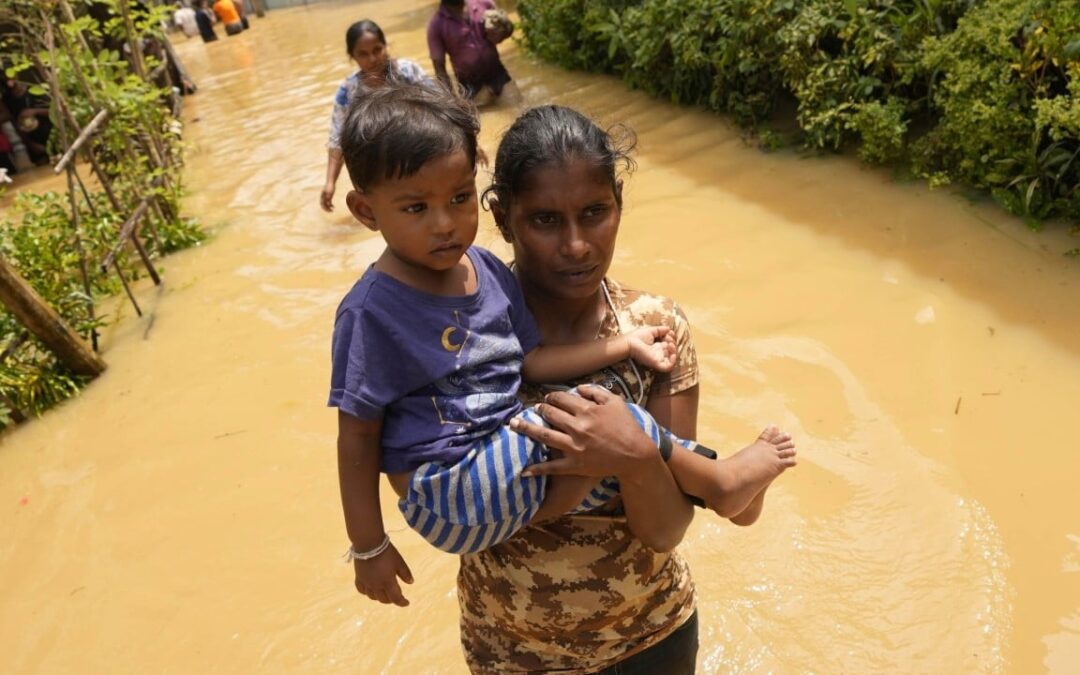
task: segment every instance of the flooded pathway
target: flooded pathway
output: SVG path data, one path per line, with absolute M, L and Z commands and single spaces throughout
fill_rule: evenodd
M 1067 235 L 1033 235 L 998 212 L 837 159 L 760 154 L 717 117 L 657 103 L 609 79 L 536 65 L 512 46 L 503 50 L 526 103 L 568 103 L 609 122 L 626 121 L 639 132 L 639 171 L 630 179 L 614 277 L 680 299 L 693 325 L 704 377 L 700 436 L 734 449 L 770 421 L 792 430 L 800 442 L 802 463 L 773 488 L 761 523 L 742 531 L 700 514 L 683 545 L 699 587 L 702 628 L 701 671 L 711 673 L 1076 673 L 1080 664 L 1080 447 L 1070 427 L 1080 400 L 1080 265 L 1062 257 Z M 337 493 L 334 411 L 325 408 L 331 323 L 336 302 L 381 248 L 381 240 L 351 223 L 343 206 L 344 176 L 333 216 L 318 211 L 330 99 L 349 69 L 342 44 L 346 25 L 367 15 L 383 25 L 394 53 L 427 64 L 423 29 L 434 2 L 385 0 L 273 12 L 241 37 L 178 45 L 201 90 L 186 102 L 190 195 L 185 205 L 217 234 L 208 244 L 164 261 L 165 290 L 142 287 L 140 300 L 153 316 L 125 316 L 103 336 L 110 371 L 77 399 L 0 440 L 0 670 L 11 673 L 463 672 L 454 589 L 456 561 L 404 533 L 394 535 L 416 578 L 406 610 L 370 604 L 353 592 Z M 483 114 L 483 143 L 490 153 L 517 111 L 510 106 Z M 479 242 L 498 246 L 486 213 Z M 402 525 L 388 498 L 389 528 Z

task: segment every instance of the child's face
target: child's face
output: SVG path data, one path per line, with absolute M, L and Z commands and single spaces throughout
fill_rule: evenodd
M 416 174 L 405 178 L 384 180 L 366 191 L 356 190 L 349 193 L 347 202 L 351 212 L 370 229 L 380 232 L 392 254 L 408 266 L 439 272 L 447 271 L 455 267 L 475 239 L 478 223 L 478 205 L 475 181 L 475 168 L 464 149 L 429 160 Z
M 387 48 L 374 33 L 369 32 L 363 34 L 356 42 L 352 51 L 351 56 L 361 70 L 366 74 L 380 75 L 384 72 L 388 56 Z
M 524 279 L 554 298 L 585 298 L 596 292 L 611 263 L 621 215 L 621 181 L 613 187 L 606 172 L 590 162 L 574 159 L 564 165 L 541 167 L 533 170 L 518 193 L 513 196 L 508 210 L 492 206 L 495 219 L 512 233 L 516 264 Z

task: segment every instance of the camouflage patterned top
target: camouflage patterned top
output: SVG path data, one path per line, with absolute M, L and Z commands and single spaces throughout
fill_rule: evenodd
M 695 608 L 695 591 L 688 567 L 679 553 L 658 553 L 646 547 L 632 535 L 616 504 L 588 515 L 569 516 L 526 528 L 505 543 L 482 552 L 462 557 L 458 580 L 462 641 L 468 665 L 474 673 L 556 670 L 569 673 L 588 673 L 603 669 L 662 640 L 689 619 Z M 606 338 L 631 327 L 664 324 L 676 330 L 679 362 L 673 372 L 663 376 L 646 369 L 635 371 L 627 361 L 575 383 L 594 382 L 620 393 L 622 388 L 608 370 L 618 374 L 635 399 L 642 393 L 642 404 L 652 394 L 674 394 L 698 385 L 697 359 L 686 318 L 673 300 L 625 288 L 608 279 L 611 304 L 602 322 L 599 337 Z M 519 393 L 528 404 L 539 401 L 545 391 L 527 384 Z

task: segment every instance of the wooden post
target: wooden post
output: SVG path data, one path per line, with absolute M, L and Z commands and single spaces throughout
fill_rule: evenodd
M 136 33 L 134 22 L 131 18 L 127 0 L 121 0 L 117 3 L 126 31 L 128 40 L 127 40 L 132 59 L 132 64 L 136 74 L 145 81 L 147 78 L 144 56 L 141 43 Z
M 181 81 L 180 85 L 182 89 L 189 85 L 194 86 L 195 83 L 179 58 L 171 41 L 166 38 L 162 41 L 168 59 L 176 68 L 180 76 Z
M 0 256 L 0 300 L 23 325 L 32 332 L 74 372 L 81 375 L 96 376 L 106 370 L 106 365 L 18 273 Z
M 82 242 L 82 236 L 79 212 L 75 190 L 75 171 L 74 166 L 69 164 L 66 171 L 67 175 L 68 195 L 72 213 L 72 223 L 74 234 L 74 244 L 79 257 L 80 273 L 86 299 L 88 317 L 92 323 L 95 319 L 95 311 L 92 288 L 90 281 L 85 252 Z M 97 352 L 99 348 L 98 341 L 98 334 L 96 328 L 91 328 L 91 342 L 93 350 Z M 62 136 L 66 135 L 61 131 Z
M 97 209 L 80 175 L 73 169 L 74 176 L 82 194 L 85 202 L 92 215 L 96 218 L 98 217 Z
M 74 142 L 70 145 L 65 153 L 58 162 L 54 169 L 54 173 L 59 174 L 72 159 L 85 142 L 91 137 L 104 122 L 108 120 L 111 112 L 107 109 L 102 109 L 78 135 Z M 66 145 L 66 136 L 62 141 Z M 61 123 L 64 121 L 58 118 Z
M 117 260 L 113 258 L 112 263 L 117 275 L 121 281 L 122 285 L 138 316 L 142 318 L 142 312 L 140 307 Z

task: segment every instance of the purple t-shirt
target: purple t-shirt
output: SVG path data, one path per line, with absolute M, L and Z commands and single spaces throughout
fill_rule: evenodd
M 444 297 L 417 290 L 370 266 L 341 302 L 336 315 L 332 346 L 332 373 L 329 405 L 365 421 L 382 417 L 382 470 L 389 473 L 411 471 L 427 461 L 455 462 L 479 439 L 489 435 L 522 409 L 516 396 L 520 383 L 523 356 L 539 344 L 539 332 L 514 275 L 492 252 L 473 246 L 467 253 L 477 273 L 477 291 L 467 296 Z
M 438 63 L 448 55 L 458 80 L 463 83 L 484 83 L 503 70 L 496 47 L 487 40 L 483 25 L 483 15 L 486 10 L 495 8 L 493 0 L 466 0 L 465 17 L 461 19 L 441 5 L 428 24 L 427 35 L 430 57 Z

